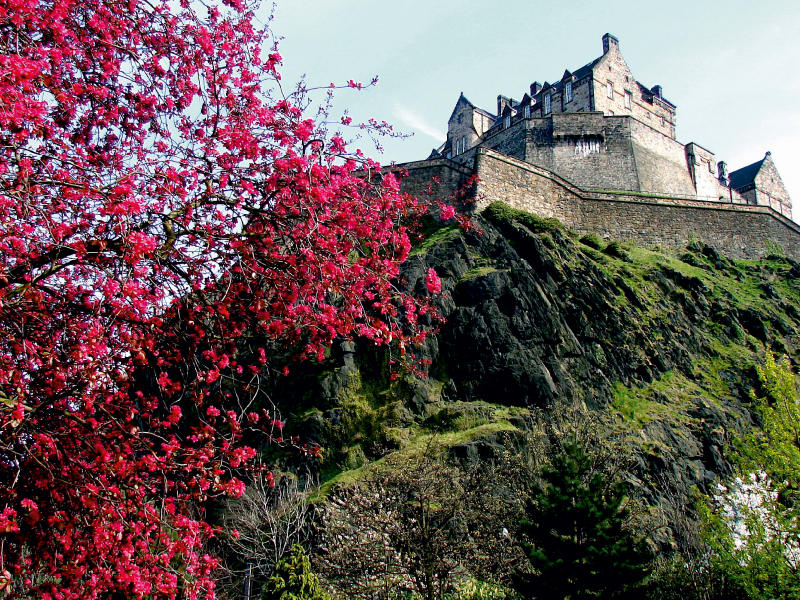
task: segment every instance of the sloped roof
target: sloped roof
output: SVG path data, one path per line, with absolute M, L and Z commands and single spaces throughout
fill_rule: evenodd
M 452 120 L 455 115 L 458 106 L 462 99 L 467 104 L 474 110 L 492 119 L 497 119 L 497 116 L 477 106 L 470 101 L 462 92 L 459 97 L 448 121 Z
M 544 92 L 557 93 L 563 89 L 563 79 L 570 76 L 574 78 L 577 81 L 590 74 L 594 66 L 601 60 L 602 56 L 601 56 L 571 73 L 566 69 L 562 79 L 551 84 L 546 81 L 541 91 L 534 95 L 533 97 L 538 102 L 542 102 L 542 96 Z
M 760 170 L 766 158 L 729 173 L 730 187 L 734 189 L 739 189 L 753 183 L 757 174 Z

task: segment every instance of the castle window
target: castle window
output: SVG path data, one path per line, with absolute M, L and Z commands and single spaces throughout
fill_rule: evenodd
M 631 95 L 629 92 L 625 92 L 624 97 L 624 105 L 626 109 L 631 109 Z
M 551 111 L 551 94 L 549 94 L 545 96 L 545 106 L 544 110 L 545 114 L 549 114 Z
M 467 148 L 466 147 L 466 137 L 465 137 L 463 138 L 462 139 L 462 152 L 465 152 Z
M 504 127 L 506 128 L 510 127 L 511 121 L 511 117 L 506 115 L 504 123 Z
M 565 90 L 566 98 L 566 102 L 571 102 L 573 98 L 572 82 L 571 81 L 566 83 Z
M 607 97 L 611 99 L 613 99 L 614 95 L 613 94 L 613 83 L 609 81 L 608 83 L 607 81 Z
M 526 118 L 530 118 L 531 114 L 530 106 L 525 106 L 524 111 L 524 117 Z

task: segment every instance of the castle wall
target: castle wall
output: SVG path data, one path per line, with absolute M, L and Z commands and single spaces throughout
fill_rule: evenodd
M 563 179 L 538 167 L 490 152 L 479 151 L 476 162 L 477 174 L 480 180 L 476 190 L 478 201 L 476 209 L 481 210 L 491 202 L 498 200 L 540 216 L 558 218 L 568 227 L 580 233 L 594 232 L 613 240 L 631 240 L 642 246 L 684 247 L 693 239 L 700 239 L 732 258 L 761 258 L 767 254 L 766 241 L 780 244 L 789 256 L 800 260 L 800 227 L 767 207 L 664 197 L 660 198 L 618 194 L 608 194 L 589 197 Z
M 453 161 L 445 159 L 435 159 L 402 164 L 392 170 L 405 171 L 405 175 L 401 179 L 400 192 L 408 193 L 421 199 L 429 198 L 442 201 L 447 201 L 453 193 L 461 187 L 472 174 L 472 170 L 464 167 Z M 436 178 L 439 183 L 433 183 Z
M 572 228 L 581 233 L 594 232 L 609 239 L 635 242 L 641 246 L 684 247 L 693 239 L 699 239 L 733 259 L 755 259 L 765 257 L 769 252 L 766 241 L 779 244 L 790 257 L 800 260 L 800 229 L 789 220 L 780 218 L 761 207 L 747 207 L 742 205 L 708 206 L 692 206 L 650 202 L 591 199 L 584 199 L 582 203 L 582 215 L 580 221 L 573 224 Z
M 630 130 L 633 154 L 638 176 L 639 188 L 627 188 L 647 192 L 665 193 L 677 195 L 695 195 L 695 189 L 687 165 L 684 146 L 670 137 L 634 119 L 619 118 L 626 121 Z
M 513 121 L 510 127 L 501 129 L 487 137 L 482 141 L 481 146 L 492 149 L 507 155 L 523 160 L 526 155 L 526 139 L 528 136 L 528 129 L 538 120 L 532 119 L 518 119 Z
M 566 113 L 552 116 L 552 150 L 553 156 L 553 171 L 579 187 L 586 188 L 639 190 L 639 179 L 632 149 L 630 130 L 626 120 L 605 118 L 599 113 Z M 535 151 L 529 144 L 529 151 Z M 541 153 L 541 148 L 536 148 L 537 152 Z M 527 162 L 535 162 L 529 158 Z
M 627 116 L 605 116 L 600 112 L 552 113 L 548 118 L 514 118 L 509 128 L 495 128 L 479 145 L 544 168 L 557 174 L 584 190 L 617 190 L 646 192 L 738 203 L 748 203 L 744 197 L 720 184 L 716 176 L 716 162 L 714 154 L 695 144 L 684 145 L 638 120 Z M 455 157 L 456 161 L 471 167 L 475 154 L 474 148 Z M 775 193 L 787 197 L 775 184 Z M 751 203 L 756 204 L 754 190 Z

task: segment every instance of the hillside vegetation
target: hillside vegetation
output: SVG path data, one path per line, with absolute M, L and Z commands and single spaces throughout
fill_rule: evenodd
M 398 358 L 353 341 L 340 342 L 322 363 L 298 365 L 270 394 L 296 434 L 324 446 L 322 460 L 309 465 L 322 485 L 311 500 L 323 507 L 358 484 L 368 488 L 379 478 L 436 454 L 466 479 L 488 466 L 508 474 L 525 461 L 530 474 L 550 461 L 560 438 L 581 439 L 598 460 L 598 470 L 609 469 L 622 479 L 637 508 L 629 521 L 636 521 L 662 559 L 697 544 L 697 496 L 734 474 L 731 445 L 759 424 L 750 391 L 762 393 L 756 370 L 768 350 L 795 363 L 800 356 L 800 266 L 773 247 L 774 253 L 763 261 L 731 261 L 698 239 L 679 251 L 637 246 L 568 231 L 556 220 L 539 218 L 495 202 L 476 218 L 477 231 L 441 226 L 414 250 L 403 271 L 405 290 L 426 295 L 425 274 L 434 268 L 443 285 L 435 301 L 446 320 L 419 351 L 427 376 L 392 375 L 389 362 Z

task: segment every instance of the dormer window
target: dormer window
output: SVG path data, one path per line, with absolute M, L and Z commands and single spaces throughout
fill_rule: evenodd
M 524 107 L 524 117 L 526 118 L 530 118 L 531 114 L 531 110 L 529 105 Z
M 504 127 L 506 128 L 510 127 L 511 122 L 511 118 L 510 116 L 506 116 L 504 120 Z
M 567 103 L 572 101 L 573 97 L 572 82 L 570 81 L 565 84 L 565 93 L 566 101 Z
M 547 94 L 545 97 L 545 114 L 550 114 L 551 110 L 551 94 Z
M 626 91 L 624 95 L 624 105 L 626 109 L 631 109 L 631 95 L 630 93 Z
M 609 81 L 608 81 L 606 86 L 607 90 L 607 97 L 611 99 L 613 99 L 614 95 L 613 88 L 613 83 Z

